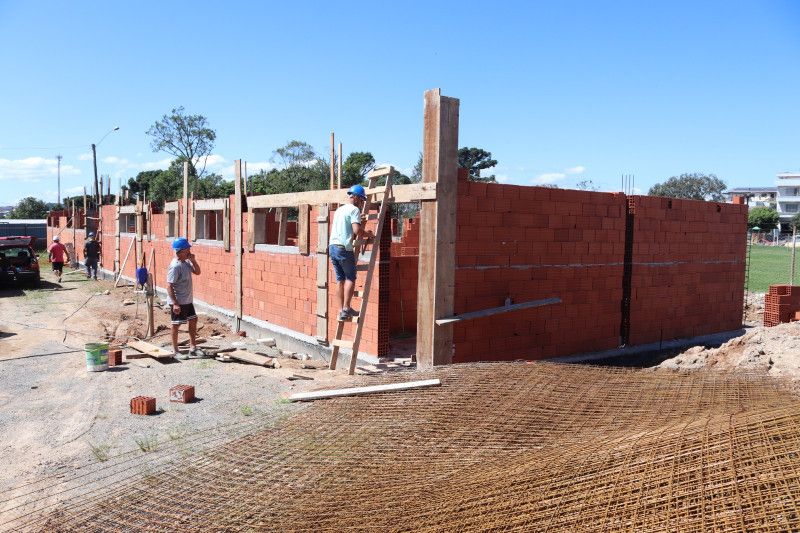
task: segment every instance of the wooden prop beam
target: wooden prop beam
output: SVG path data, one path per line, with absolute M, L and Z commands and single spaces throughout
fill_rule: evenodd
M 435 320 L 436 325 L 441 326 L 454 323 L 486 317 L 513 311 L 550 305 L 561 303 L 561 298 L 548 298 L 546 299 L 538 300 L 504 306 L 497 307 L 455 315 L 451 317 Z
M 297 245 L 300 254 L 307 255 L 310 253 L 309 230 L 310 206 L 305 204 L 299 206 L 298 218 L 298 222 L 297 226 L 298 230 Z
M 242 241 L 242 209 L 243 205 L 241 180 L 242 174 L 242 161 L 238 159 L 234 161 L 234 212 L 233 210 L 234 222 L 235 282 L 234 295 L 235 299 L 234 303 L 236 316 L 234 326 L 237 333 L 241 328 L 242 310 L 242 254 L 243 250 Z
M 183 166 L 183 236 L 188 238 L 189 232 L 189 204 L 188 181 L 189 168 L 188 161 L 184 161 Z
M 452 363 L 453 345 L 453 331 L 451 325 L 435 327 L 435 320 L 454 316 L 454 291 L 458 150 L 459 100 L 442 96 L 440 89 L 425 91 L 424 100 L 423 163 L 422 178 L 424 183 L 437 183 L 437 202 L 422 202 L 420 213 L 418 298 L 416 355 L 419 368 L 429 368 L 433 366 Z

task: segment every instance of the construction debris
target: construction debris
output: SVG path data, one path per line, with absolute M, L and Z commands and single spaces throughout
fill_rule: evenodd
M 122 301 L 122 305 L 132 305 L 136 303 L 134 300 L 129 299 L 125 299 Z
M 280 366 L 274 358 L 267 357 L 243 350 L 238 349 L 227 353 L 225 356 L 238 360 L 270 368 L 279 368 Z
M 256 340 L 257 343 L 266 345 L 268 347 L 275 347 L 276 345 L 276 341 L 274 338 L 268 337 L 267 338 L 263 338 L 259 339 Z
M 298 374 L 291 374 L 293 375 L 287 377 L 286 379 L 291 381 L 300 380 L 314 380 L 314 378 L 309 376 L 306 376 Z
M 127 346 L 139 351 L 148 356 L 158 359 L 171 358 L 174 356 L 173 352 L 143 341 L 128 341 Z

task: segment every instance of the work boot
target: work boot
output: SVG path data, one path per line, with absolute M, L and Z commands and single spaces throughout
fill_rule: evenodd
M 196 348 L 190 349 L 190 350 L 188 354 L 188 358 L 192 359 L 196 359 L 205 358 L 206 354 L 199 348 L 194 347 Z
M 347 312 L 350 317 L 357 317 L 359 316 L 359 312 L 349 307 L 344 310 Z
M 350 316 L 346 309 L 343 309 L 339 312 L 338 317 L 338 321 L 346 321 Z
M 189 359 L 189 355 L 185 353 L 177 352 L 176 351 L 173 355 L 174 358 L 180 360 L 187 360 Z

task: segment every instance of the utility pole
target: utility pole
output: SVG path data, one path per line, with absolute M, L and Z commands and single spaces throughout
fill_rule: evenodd
M 94 177 L 94 183 L 95 197 L 96 205 L 99 206 L 101 201 L 99 199 L 100 193 L 97 168 L 96 155 L 96 146 L 93 142 L 91 145 L 93 157 Z
M 57 190 L 58 188 L 57 199 L 57 203 L 61 205 L 60 186 L 60 169 L 62 157 L 60 154 L 56 156 L 57 160 L 58 167 L 58 181 L 58 185 Z

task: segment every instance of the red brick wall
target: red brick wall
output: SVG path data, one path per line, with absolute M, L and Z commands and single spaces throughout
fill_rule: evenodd
M 741 327 L 747 223 L 747 206 L 730 204 L 632 195 L 634 214 L 632 295 L 631 305 L 631 344 L 639 344 L 667 339 L 680 338 L 731 330 Z
M 317 210 L 312 208 L 310 216 L 310 255 L 306 256 L 295 253 L 279 253 L 260 251 L 244 252 L 242 261 L 243 275 L 243 314 L 312 336 L 316 336 L 316 276 Z M 193 243 L 193 251 L 201 266 L 202 274 L 192 280 L 195 299 L 232 311 L 234 307 L 235 257 L 232 251 L 226 253 L 220 241 L 218 246 L 200 242 Z M 384 357 L 388 352 L 388 330 L 384 327 L 384 336 L 378 333 L 379 320 L 388 323 L 388 306 L 385 300 L 382 307 L 384 318 L 378 317 L 382 298 L 388 298 L 388 282 L 381 283 L 380 262 L 376 270 L 362 333 L 361 352 Z M 165 288 L 167 268 L 174 255 L 171 246 L 172 239 L 165 237 L 166 214 L 153 214 L 152 219 L 152 241 L 148 242 L 146 233 L 143 239 L 144 256 L 149 261 L 150 251 L 154 249 L 156 257 L 155 277 L 158 288 Z M 115 251 L 115 206 L 104 206 L 102 266 L 112 271 Z M 335 300 L 336 286 L 335 279 L 329 266 L 329 339 L 335 333 L 338 304 Z M 135 277 L 135 245 L 123 274 L 131 278 Z M 127 236 L 120 239 L 120 261 L 123 260 L 132 238 Z M 72 229 L 61 232 L 62 243 L 72 243 Z M 351 339 L 355 324 L 346 324 L 344 339 Z M 81 229 L 76 234 L 77 247 L 82 250 L 84 233 Z M 247 213 L 242 223 L 243 233 L 242 242 L 246 243 Z M 231 250 L 234 250 L 234 222 L 231 216 Z M 60 229 L 48 227 L 48 241 Z M 291 223 L 288 232 L 296 238 L 296 223 Z M 374 230 L 374 220 L 367 226 Z M 359 273 L 359 280 L 363 280 L 364 273 Z M 62 216 L 61 228 L 66 224 Z M 387 223 L 385 232 L 391 231 Z M 389 242 L 386 238 L 387 255 Z M 381 284 L 385 287 L 381 295 Z

